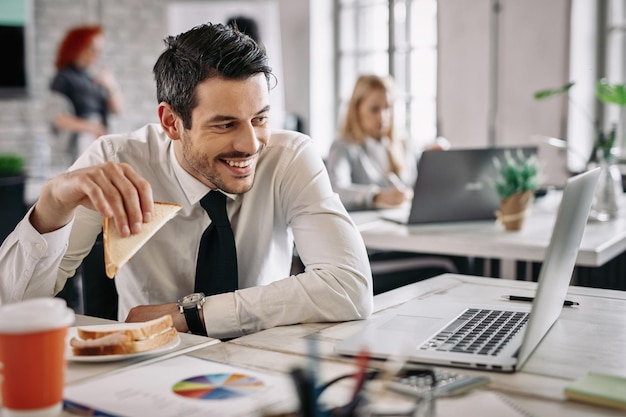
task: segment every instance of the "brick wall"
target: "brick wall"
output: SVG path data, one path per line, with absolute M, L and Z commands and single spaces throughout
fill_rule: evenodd
M 168 0 L 32 0 L 34 23 L 31 28 L 33 37 L 33 72 L 30 97 L 21 99 L 0 99 L 0 151 L 14 151 L 31 158 L 37 139 L 46 139 L 47 131 L 45 116 L 44 99 L 55 70 L 53 65 L 58 45 L 68 28 L 82 23 L 99 23 L 104 26 L 106 43 L 101 63 L 108 65 L 114 73 L 123 92 L 125 101 L 125 112 L 112 118 L 112 130 L 125 131 L 134 129 L 150 121 L 156 121 L 156 107 L 155 88 L 152 73 L 152 66 L 163 49 L 162 39 L 167 35 L 165 11 Z
M 90 23 L 101 23 L 105 29 L 105 48 L 101 62 L 110 67 L 122 89 L 125 101 L 125 111 L 111 119 L 111 130 L 117 133 L 132 130 L 147 123 L 157 121 L 155 86 L 151 69 L 164 47 L 163 40 L 167 35 L 167 6 L 177 0 L 28 0 L 32 5 L 33 22 L 31 26 L 33 43 L 31 55 L 33 61 L 32 70 L 31 93 L 29 99 L 0 99 L 0 151 L 15 151 L 27 156 L 31 162 L 40 144 L 47 140 L 48 128 L 45 119 L 45 99 L 50 81 L 55 72 L 54 61 L 59 43 L 68 29 L 79 24 Z M 303 117 L 305 124 L 308 120 L 308 58 L 308 36 L 308 0 L 277 0 L 281 15 L 283 59 L 290 62 L 289 70 L 299 75 L 296 79 L 286 78 L 278 81 L 285 84 L 287 109 Z

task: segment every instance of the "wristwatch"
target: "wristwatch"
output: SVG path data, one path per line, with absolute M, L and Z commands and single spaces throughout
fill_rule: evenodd
M 202 309 L 207 297 L 203 292 L 188 294 L 177 301 L 177 305 L 181 313 L 184 314 L 188 327 L 191 333 L 199 335 L 207 336 L 206 330 L 201 319 Z

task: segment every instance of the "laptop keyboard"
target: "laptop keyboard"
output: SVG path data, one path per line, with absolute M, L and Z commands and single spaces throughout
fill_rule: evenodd
M 463 313 L 452 323 L 419 348 L 423 350 L 432 350 L 495 356 L 502 350 L 515 334 L 519 332 L 527 322 L 529 313 L 483 309 L 468 309 Z

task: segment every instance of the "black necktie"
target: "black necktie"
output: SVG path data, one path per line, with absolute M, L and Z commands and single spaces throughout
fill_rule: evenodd
M 201 239 L 196 270 L 195 292 L 204 292 L 206 296 L 235 291 L 238 287 L 238 279 L 236 249 L 234 237 L 226 211 L 226 196 L 218 191 L 211 191 L 200 200 L 202 206 L 207 212 L 211 220 L 210 224 L 203 234 Z

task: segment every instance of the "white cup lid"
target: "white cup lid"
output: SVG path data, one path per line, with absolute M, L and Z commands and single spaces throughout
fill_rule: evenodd
M 59 298 L 36 298 L 5 305 L 0 308 L 0 333 L 26 333 L 57 328 L 70 326 L 74 321 L 75 316 L 73 310 L 69 308 L 64 300 Z

